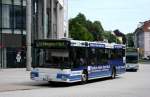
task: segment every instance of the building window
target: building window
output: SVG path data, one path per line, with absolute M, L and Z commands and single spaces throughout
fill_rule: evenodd
M 23 22 L 22 26 L 23 24 L 23 28 L 25 31 L 26 27 L 26 8 L 27 7 L 23 6 L 23 15 L 22 16 Z
M 14 9 L 14 28 L 17 29 L 21 29 L 22 27 L 22 17 L 21 6 L 16 6 L 15 4 Z
M 25 29 L 26 24 L 25 20 L 26 22 L 26 9 L 24 6 L 22 10 L 22 6 L 14 6 L 14 29 Z
M 21 5 L 21 0 L 14 0 L 14 5 Z
M 17 5 L 15 5 L 9 4 L 5 4 L 10 2 L 6 2 L 7 0 L 0 6 L 0 7 L 0 9 L 1 7 L 3 12 L 2 17 L 2 21 L 1 28 L 8 29 L 25 29 L 26 27 L 26 7 L 24 6 L 18 5 L 18 4 L 22 4 L 18 2 L 15 2 L 13 3 Z M 10 1 L 12 0 L 8 0 Z
M 23 0 L 23 6 L 26 6 L 26 0 Z
M 10 10 L 10 5 L 2 4 L 2 12 L 3 10 L 2 19 L 2 28 L 10 28 L 10 22 L 9 24 L 10 20 L 10 16 L 9 18 L 10 14 L 9 12 Z
M 12 1 L 10 0 L 2 0 L 2 4 L 12 4 Z

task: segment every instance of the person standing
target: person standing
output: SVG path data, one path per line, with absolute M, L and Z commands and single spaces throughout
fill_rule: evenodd
M 17 67 L 22 67 L 20 66 L 21 64 L 21 52 L 18 52 L 16 56 Z

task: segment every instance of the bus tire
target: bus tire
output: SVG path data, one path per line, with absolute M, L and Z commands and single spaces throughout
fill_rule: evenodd
M 134 72 L 137 72 L 137 69 L 134 69 Z
M 47 82 L 50 84 L 54 84 L 54 82 L 50 81 Z
M 50 81 L 48 81 L 49 85 L 56 85 L 56 82 Z
M 112 71 L 111 78 L 114 79 L 116 78 L 116 70 L 113 66 Z
M 86 84 L 88 80 L 88 73 L 85 71 L 84 70 L 81 76 L 81 84 Z

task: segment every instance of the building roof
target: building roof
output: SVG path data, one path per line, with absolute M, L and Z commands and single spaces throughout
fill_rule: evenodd
M 119 37 L 123 37 L 125 35 L 117 29 L 118 30 L 115 30 L 113 31 L 115 35 Z
M 141 23 L 140 21 L 137 28 L 134 33 L 146 32 L 150 32 L 150 20 L 142 22 Z

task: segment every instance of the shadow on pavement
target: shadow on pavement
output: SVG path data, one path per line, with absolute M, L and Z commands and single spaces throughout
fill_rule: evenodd
M 2 87 L 4 88 L 0 88 L 0 92 L 16 91 L 18 91 L 31 90 L 35 89 L 48 88 L 64 88 L 76 86 L 83 85 L 82 83 L 81 85 L 81 82 L 69 83 L 62 83 L 58 82 L 60 83 L 56 82 L 58 83 L 54 82 L 50 83 L 46 82 L 32 81 L 32 80 L 30 81 L 15 83 L 1 85 L 1 87 Z M 88 81 L 86 84 L 83 84 L 85 85 L 91 84 L 93 83 L 107 81 L 112 80 L 111 78 L 100 78 L 102 79 L 97 79 Z M 116 77 L 117 78 L 113 80 L 120 79 L 122 77 Z
M 75 86 L 81 85 L 83 85 L 85 84 L 80 83 L 82 82 L 69 83 L 55 82 L 49 82 L 51 83 L 45 82 L 38 82 L 34 81 L 36 82 L 33 81 L 32 82 L 24 83 L 20 83 L 20 85 L 25 85 L 34 87 L 39 88 L 57 88 L 64 87 L 62 88 Z M 89 80 L 85 85 L 87 84 L 89 84 L 99 82 L 111 80 L 114 80 L 110 78 L 101 78 L 99 79 Z M 120 79 L 121 78 L 117 76 L 116 79 Z
M 127 72 L 138 72 L 138 70 L 132 69 L 128 70 L 125 71 Z

